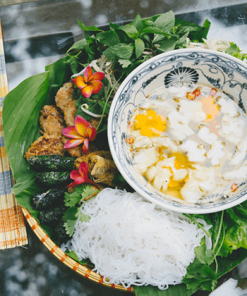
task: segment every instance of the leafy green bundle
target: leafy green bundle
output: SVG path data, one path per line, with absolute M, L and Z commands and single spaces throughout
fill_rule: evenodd
M 79 90 L 75 92 L 77 100 L 78 113 L 88 120 L 92 117 L 81 110 L 80 105 L 87 104 L 88 110 L 94 113 L 101 114 L 101 120 L 103 124 L 103 116 L 109 112 L 111 99 L 118 84 L 134 69 L 149 58 L 164 52 L 185 47 L 187 36 L 193 42 L 202 42 L 206 37 L 211 24 L 207 19 L 202 27 L 192 23 L 176 19 L 172 11 L 163 14 L 144 19 L 138 14 L 132 23 L 122 26 L 111 23 L 109 31 L 103 31 L 95 26 L 87 27 L 83 23 L 77 22 L 85 34 L 85 38 L 75 43 L 69 50 L 66 57 L 46 67 L 45 72 L 31 77 L 25 80 L 7 95 L 4 101 L 3 112 L 3 126 L 6 149 L 15 181 L 13 189 L 19 204 L 29 210 L 33 216 L 37 219 L 37 212 L 31 208 L 30 200 L 32 195 L 41 191 L 35 180 L 35 173 L 28 163 L 24 160 L 23 155 L 31 144 L 40 136 L 38 120 L 40 109 L 46 104 L 54 104 L 54 97 L 59 88 L 66 82 L 70 80 L 71 75 L 78 72 L 89 64 L 103 55 L 111 63 L 111 74 L 115 79 L 112 84 L 107 80 L 103 81 L 104 87 L 102 91 L 88 99 L 79 94 Z M 247 255 L 247 218 L 247 202 L 224 212 L 207 215 L 191 216 L 191 220 L 200 217 L 213 227 L 209 230 L 213 245 L 212 250 L 207 250 L 203 240 L 201 246 L 195 249 L 196 258 L 187 269 L 187 273 L 183 280 L 183 284 L 169 287 L 167 291 L 161 291 L 154 287 L 135 287 L 136 295 L 141 296 L 155 295 L 160 296 L 189 296 L 199 289 L 209 291 L 215 288 L 218 278 L 240 263 Z M 77 217 L 84 198 L 88 193 L 92 193 L 89 187 L 82 186 L 72 194 L 66 194 L 65 203 L 69 208 L 63 217 L 68 234 L 72 235 Z M 235 44 L 231 44 L 228 53 L 242 60 L 246 57 Z M 97 132 L 106 130 L 105 123 Z M 71 257 L 78 260 L 75 254 L 69 253 Z M 105 134 L 101 132 L 100 137 L 105 138 Z M 88 217 L 79 217 L 84 220 Z

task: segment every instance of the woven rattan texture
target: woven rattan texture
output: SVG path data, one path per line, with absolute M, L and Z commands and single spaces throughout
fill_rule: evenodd
M 101 284 L 107 286 L 111 288 L 129 292 L 134 292 L 134 289 L 131 287 L 127 289 L 125 288 L 121 285 L 107 284 L 103 282 L 103 277 L 84 266 L 75 261 L 71 258 L 66 255 L 59 247 L 55 245 L 51 239 L 48 236 L 42 229 L 37 222 L 31 215 L 28 210 L 22 208 L 25 217 L 31 228 L 40 240 L 52 254 L 56 257 L 62 262 L 77 273 L 99 284 Z
M 15 198 L 11 191 L 13 181 L 10 168 L 9 163 L 4 145 L 3 133 L 2 120 L 2 104 L 4 97 L 8 94 L 8 89 L 6 72 L 4 56 L 3 43 L 1 25 L 0 21 L 0 249 L 13 248 L 17 246 L 25 245 L 28 243 L 27 234 L 22 211 Z

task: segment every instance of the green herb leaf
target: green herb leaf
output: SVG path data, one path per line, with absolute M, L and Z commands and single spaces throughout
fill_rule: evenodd
M 103 56 L 104 55 L 111 60 L 117 59 L 116 58 L 129 60 L 133 52 L 133 47 L 134 46 L 122 43 L 121 44 L 117 44 L 113 46 L 110 47 L 103 52 Z
M 180 48 L 184 46 L 186 44 L 187 38 L 189 34 L 189 32 L 186 32 L 176 43 L 176 48 Z
M 112 30 L 108 31 L 99 33 L 96 35 L 96 39 L 102 43 L 107 46 L 112 46 L 120 43 L 120 40 L 116 32 Z
M 139 33 L 138 32 L 135 26 L 131 24 L 129 24 L 119 27 L 119 29 L 125 32 L 129 38 L 134 39 L 138 38 Z
M 158 53 L 159 51 L 161 52 L 165 52 L 170 51 L 175 49 L 175 46 L 177 42 L 177 39 L 173 38 L 169 38 L 171 39 L 166 40 L 161 43 L 159 48 L 157 49 Z
M 102 30 L 95 26 L 90 26 L 88 27 L 78 20 L 77 21 L 78 24 L 82 30 L 87 32 L 88 31 L 102 31 Z
M 214 259 L 214 252 L 211 250 L 206 248 L 205 242 L 202 246 L 196 247 L 194 251 L 197 259 L 203 264 L 206 264 L 211 265 L 213 263 Z
M 149 33 L 160 34 L 165 36 L 167 37 L 171 37 L 171 34 L 164 31 L 163 30 L 156 27 L 147 27 L 143 29 L 142 32 L 143 34 L 144 32 Z
M 87 41 L 84 37 L 84 39 L 82 39 L 74 43 L 72 47 L 68 50 L 68 54 L 69 53 L 74 50 L 76 50 L 80 51 L 84 50 L 86 45 L 87 45 Z
M 132 64 L 130 60 L 124 59 L 120 59 L 117 61 L 121 64 L 119 65 L 122 65 L 122 68 L 126 68 L 130 65 Z
M 77 220 L 77 216 L 78 208 L 74 206 L 72 207 L 71 207 L 64 213 L 63 217 L 63 221 L 73 220 Z
M 86 265 L 84 264 L 88 263 L 89 260 L 87 259 L 85 259 L 81 261 L 79 260 L 77 255 L 73 250 L 70 252 L 66 249 L 64 253 L 79 263 L 83 265 Z
M 173 11 L 170 11 L 161 15 L 155 20 L 154 25 L 156 27 L 168 33 L 171 32 L 171 31 L 175 25 L 175 17 Z
M 67 234 L 71 237 L 73 236 L 75 226 L 77 219 L 73 220 L 67 220 L 64 224 L 65 229 Z
M 89 222 L 91 218 L 89 218 L 91 217 L 83 213 L 80 213 L 79 218 L 81 222 Z
M 139 38 L 135 40 L 135 52 L 136 58 L 138 58 L 142 55 L 145 48 L 145 45 L 143 41 Z
M 234 42 L 230 42 L 230 47 L 226 50 L 226 54 L 227 53 L 243 61 L 245 59 L 247 59 L 247 53 L 242 53 L 242 52 L 239 48 Z
M 131 24 L 136 27 L 136 28 L 139 33 L 140 34 L 142 30 L 143 26 L 142 21 L 142 19 L 139 13 L 138 13 Z

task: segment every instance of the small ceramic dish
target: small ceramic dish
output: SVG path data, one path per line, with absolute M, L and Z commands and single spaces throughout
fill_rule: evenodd
M 114 160 L 119 170 L 122 175 L 132 188 L 145 198 L 163 208 L 179 212 L 188 213 L 207 213 L 220 211 L 234 206 L 242 202 L 247 199 L 247 182 L 243 182 L 239 184 L 237 190 L 224 195 L 214 194 L 202 198 L 195 204 L 191 204 L 187 203 L 182 200 L 165 196 L 153 187 L 138 173 L 135 170 L 132 163 L 128 145 L 126 142 L 128 124 L 135 109 L 142 101 L 145 98 L 162 86 L 166 88 L 173 85 L 194 84 L 204 85 L 216 88 L 230 97 L 246 112 L 247 108 L 247 64 L 227 54 L 211 50 L 191 48 L 171 51 L 154 57 L 145 62 L 135 69 L 123 82 L 117 92 L 113 101 L 110 112 L 108 122 L 108 138 L 111 152 Z

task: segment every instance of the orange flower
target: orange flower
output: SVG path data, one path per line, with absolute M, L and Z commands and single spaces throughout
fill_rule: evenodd
M 81 91 L 82 95 L 87 98 L 88 98 L 93 94 L 94 94 L 98 93 L 103 86 L 103 84 L 100 80 L 104 79 L 105 75 L 104 73 L 100 72 L 93 73 L 93 72 L 90 66 L 88 66 L 85 71 L 84 76 L 78 76 L 72 80 L 75 84 Z

